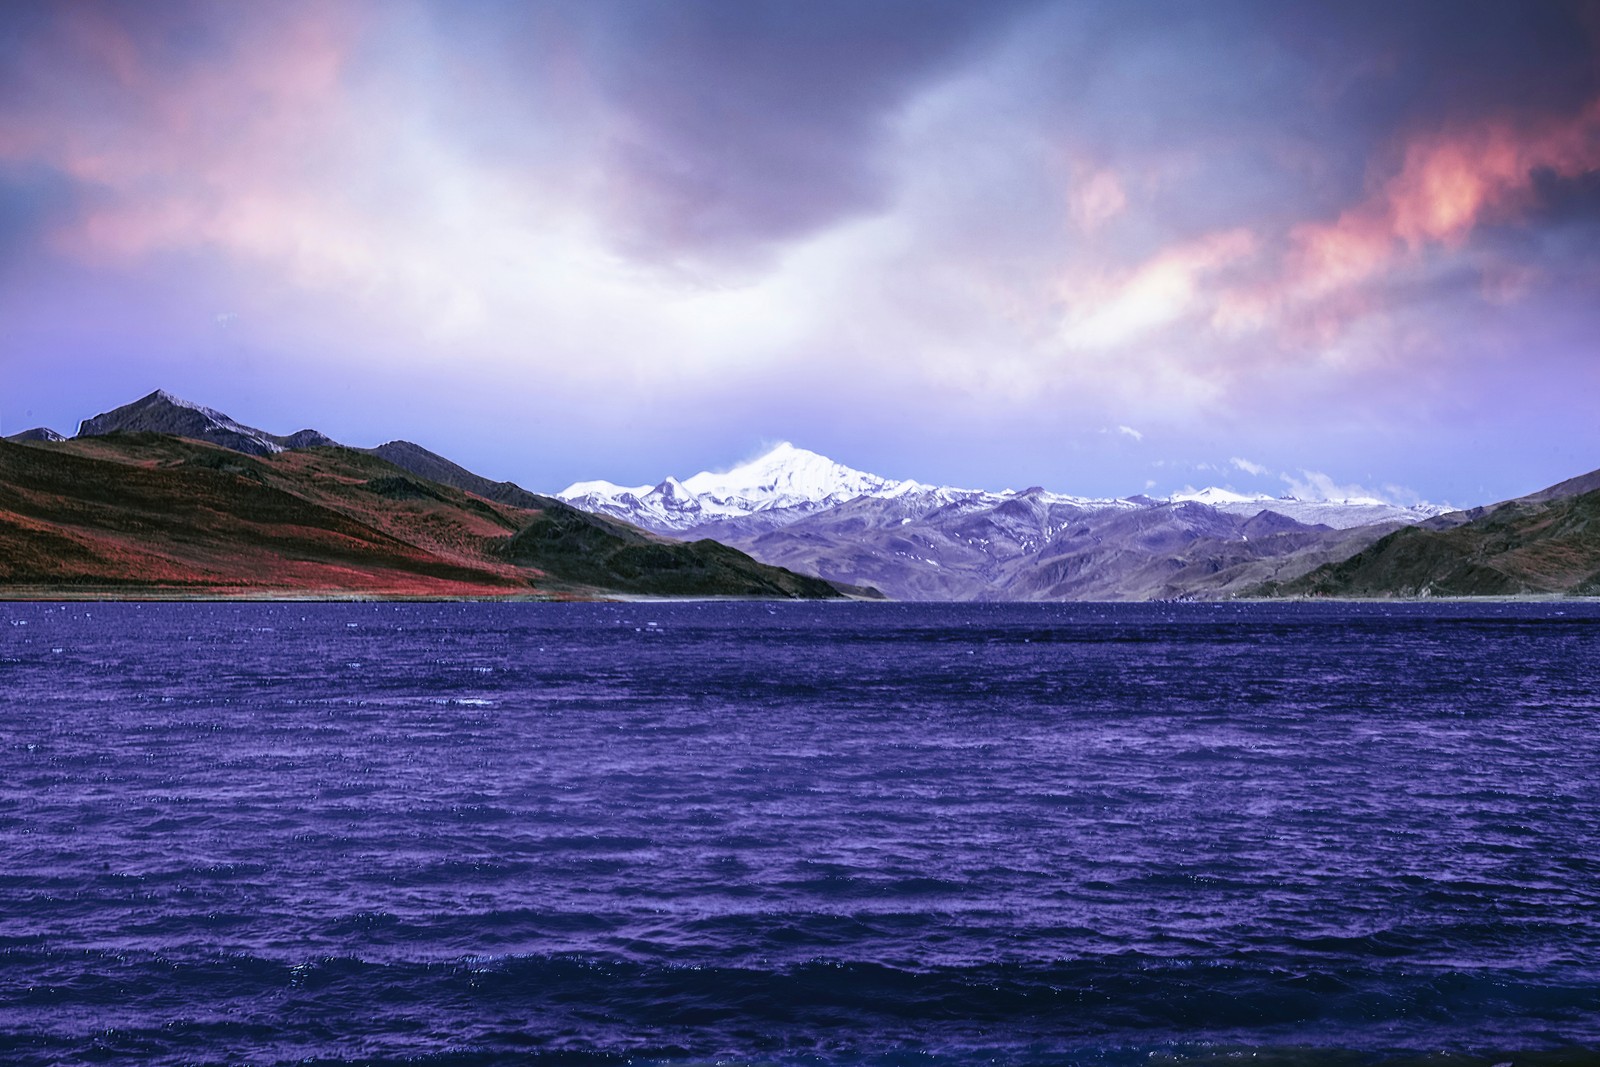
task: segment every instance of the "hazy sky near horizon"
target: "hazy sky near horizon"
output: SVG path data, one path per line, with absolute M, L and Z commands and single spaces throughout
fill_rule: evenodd
M 485 474 L 549 491 L 584 477 L 636 483 L 729 465 L 783 439 L 893 478 L 1115 495 L 1207 485 L 1481 504 L 1600 467 L 1600 4 L 1555 2 L 1245 3 L 851 0 L 194 3 L 85 1 L 0 6 L 0 433 L 42 423 L 60 429 L 161 387 L 278 433 L 310 425 L 355 445 L 408 437 Z

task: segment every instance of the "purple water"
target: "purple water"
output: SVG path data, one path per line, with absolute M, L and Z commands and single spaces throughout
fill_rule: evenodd
M 1005 1064 L 1594 1062 L 1600 1041 L 1600 604 L 986 606 L 742 604 L 0 604 L 0 1060 L 9 1063 L 583 1063 Z

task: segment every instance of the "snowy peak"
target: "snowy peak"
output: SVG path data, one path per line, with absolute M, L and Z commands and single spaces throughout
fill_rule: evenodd
M 1198 490 L 1188 489 L 1172 495 L 1170 499 L 1173 503 L 1192 501 L 1214 506 L 1224 504 L 1267 503 L 1274 499 L 1266 494 L 1241 494 L 1234 491 L 1213 486 Z
M 651 490 L 665 499 L 684 501 L 689 499 L 694 495 L 683 486 L 676 478 L 669 476 Z
M 654 486 L 625 487 L 603 480 L 577 482 L 555 495 L 577 507 L 619 518 L 662 532 L 678 532 L 706 523 L 777 512 L 797 518 L 865 496 L 898 497 L 929 489 L 913 481 L 896 481 L 851 468 L 822 455 L 784 442 L 750 461 L 721 472 L 703 471 L 681 481 L 671 476 Z
M 912 483 L 899 483 L 845 466 L 817 453 L 783 442 L 756 459 L 721 473 L 703 471 L 684 481 L 681 486 L 694 495 L 724 506 L 749 511 L 842 502 L 864 495 L 874 495 Z
M 643 497 L 652 491 L 652 487 L 648 485 L 624 487 L 603 479 L 576 482 L 562 492 L 562 499 L 592 496 L 598 497 L 619 498 L 626 496 L 636 498 Z

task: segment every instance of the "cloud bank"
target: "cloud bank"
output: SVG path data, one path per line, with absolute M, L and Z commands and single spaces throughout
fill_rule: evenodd
M 720 462 L 782 436 L 888 474 L 967 484 L 1039 483 L 1082 492 L 1127 492 L 1154 476 L 1149 440 L 1176 458 L 1237 469 L 1339 470 L 1329 486 L 1405 482 L 1438 499 L 1509 495 L 1600 464 L 1600 429 L 1580 400 L 1600 386 L 1600 20 L 1586 3 L 1410 5 L 1239 3 L 1141 8 L 1095 3 L 365 3 L 290 2 L 272 5 L 73 3 L 7 6 L 0 27 L 0 420 L 64 423 L 162 385 L 272 425 L 317 420 L 342 437 L 416 435 L 488 472 L 545 487 L 592 475 L 634 481 Z

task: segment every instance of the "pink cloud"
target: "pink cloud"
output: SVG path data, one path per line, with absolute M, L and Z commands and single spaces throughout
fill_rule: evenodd
M 1114 171 L 1107 168 L 1094 171 L 1074 184 L 1069 199 L 1069 209 L 1074 220 L 1085 232 L 1093 232 L 1112 219 L 1123 213 L 1129 203 L 1122 182 Z
M 90 189 L 88 210 L 53 235 L 57 250 L 91 262 L 135 259 L 156 249 L 230 243 L 234 213 L 258 213 L 264 203 L 277 200 L 281 211 L 292 211 L 295 197 L 304 198 L 319 160 L 336 150 L 344 116 L 339 95 L 341 77 L 360 25 L 355 7 L 326 4 L 274 7 L 268 17 L 229 7 L 227 25 L 210 26 L 226 44 L 202 58 L 161 54 L 161 32 L 140 31 L 96 5 L 67 7 L 46 38 L 34 45 L 24 74 L 39 101 L 3 112 L 0 160 L 46 163 Z
M 1288 230 L 1281 252 L 1282 268 L 1275 278 L 1229 289 L 1218 296 L 1211 324 L 1220 332 L 1236 334 L 1271 328 L 1286 346 L 1321 347 L 1333 344 L 1353 323 L 1382 311 L 1387 297 L 1372 284 L 1416 268 L 1431 252 L 1461 249 L 1481 225 L 1514 218 L 1529 206 L 1535 171 L 1546 170 L 1567 178 L 1600 169 L 1600 100 L 1573 115 L 1517 125 L 1504 117 L 1413 136 L 1399 151 L 1397 170 L 1377 184 L 1371 194 L 1330 221 L 1305 222 Z M 1526 272 L 1486 264 L 1483 296 L 1498 301 L 1512 300 L 1526 288 Z
M 1070 281 L 1063 294 L 1074 309 L 1062 333 L 1069 347 L 1115 347 L 1191 314 L 1206 298 L 1206 286 L 1219 272 L 1252 256 L 1258 247 L 1255 236 L 1247 229 L 1240 228 L 1211 234 L 1164 249 L 1133 270 L 1106 282 Z
M 1567 178 L 1600 168 L 1600 103 L 1599 99 L 1575 115 L 1525 127 L 1500 118 L 1460 129 L 1417 136 L 1404 146 L 1402 166 L 1370 199 L 1340 216 L 1336 223 L 1303 225 L 1291 234 L 1297 269 L 1295 287 L 1315 293 L 1341 288 L 1377 275 L 1397 261 L 1433 246 L 1458 247 L 1483 222 L 1511 215 L 1526 205 L 1535 170 L 1545 168 Z

